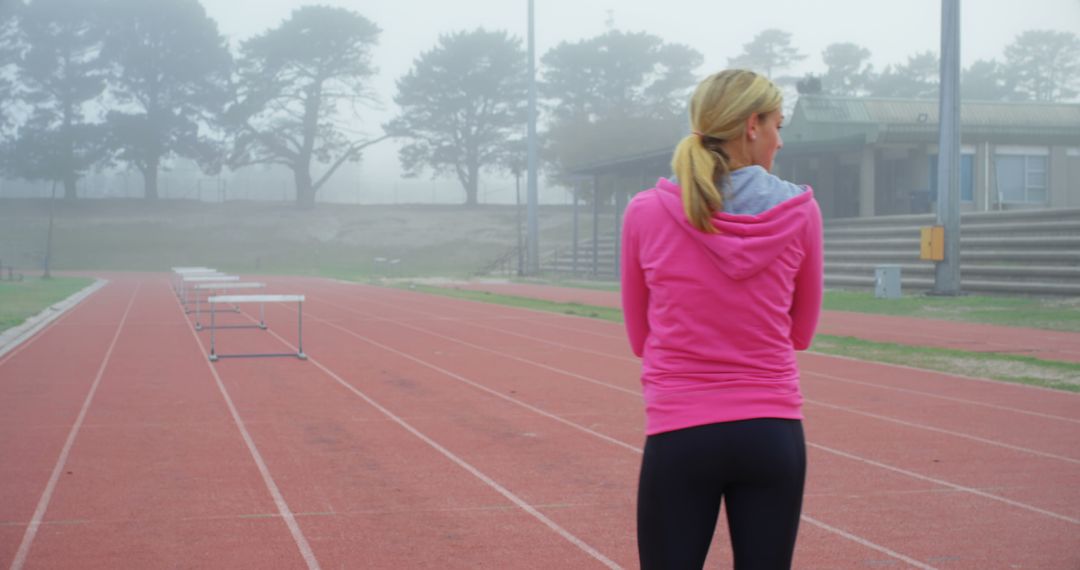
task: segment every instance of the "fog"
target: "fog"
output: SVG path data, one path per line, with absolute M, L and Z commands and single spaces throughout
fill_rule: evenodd
M 652 34 L 665 42 L 684 44 L 701 54 L 704 62 L 693 71 L 697 78 L 724 67 L 761 31 L 775 28 L 791 34 L 791 45 L 805 57 L 782 70 L 782 76 L 794 78 L 826 71 L 821 52 L 831 43 L 850 42 L 869 49 L 869 63 L 878 71 L 902 63 L 911 55 L 939 49 L 940 2 L 929 0 L 890 3 L 832 0 L 827 2 L 769 1 L 745 5 L 678 0 L 668 2 L 539 0 L 535 9 L 536 51 L 538 59 L 561 42 L 577 42 L 614 30 Z M 372 98 L 335 119 L 363 139 L 379 137 L 385 124 L 401 111 L 394 103 L 397 81 L 411 70 L 420 55 L 432 49 L 443 34 L 480 29 L 504 31 L 523 42 L 526 36 L 526 2 L 467 0 L 451 4 L 422 0 L 357 4 L 339 0 L 321 3 L 353 10 L 381 29 L 369 53 L 374 74 L 366 79 Z M 400 139 L 390 139 L 364 150 L 362 161 L 347 164 L 318 192 L 318 201 L 353 203 L 460 203 L 465 196 L 455 176 L 425 172 L 405 178 L 399 161 Z M 964 3 L 962 10 L 962 65 L 966 67 L 979 60 L 1001 60 L 1005 46 L 1024 30 L 1080 30 L 1080 4 L 1074 0 L 1042 0 L 1020 4 L 1001 0 Z M 265 166 L 229 169 L 208 178 L 189 162 L 175 159 L 161 175 L 164 195 L 205 199 L 292 199 L 296 193 L 290 172 Z M 243 42 L 280 25 L 304 2 L 292 0 L 245 1 L 203 0 L 202 4 L 236 54 Z M 140 196 L 139 173 L 114 165 L 103 172 L 89 171 L 82 183 L 88 196 Z M 480 174 L 479 202 L 511 204 L 515 200 L 513 179 L 495 170 Z M 567 203 L 569 192 L 541 176 L 541 201 L 549 203 Z M 0 190 L 10 197 L 43 192 L 9 180 Z M 789 108 L 797 97 L 788 85 Z
M 868 2 L 857 0 L 827 0 L 816 2 L 767 0 L 753 3 L 702 2 L 698 0 L 647 1 L 641 0 L 536 0 L 535 26 L 537 58 L 562 41 L 575 41 L 601 34 L 611 28 L 652 33 L 667 41 L 685 43 L 706 57 L 698 72 L 701 76 L 726 67 L 729 60 L 762 29 L 777 28 L 792 33 L 794 46 L 809 57 L 783 73 L 796 76 L 824 70 L 820 52 L 833 42 L 852 42 L 869 48 L 875 68 L 901 62 L 912 53 L 940 49 L 940 1 L 918 0 L 907 2 Z M 452 3 L 418 0 L 370 3 L 359 9 L 355 2 L 331 0 L 323 3 L 356 9 L 385 30 L 373 55 L 380 72 L 374 81 L 382 103 L 372 116 L 382 119 L 394 113 L 391 98 L 397 78 L 408 72 L 416 56 L 432 47 L 438 35 L 478 27 L 506 30 L 524 40 L 527 33 L 526 1 L 466 0 Z M 992 0 L 962 3 L 961 65 L 967 66 L 980 59 L 1000 59 L 1004 47 L 1016 34 L 1029 29 L 1080 30 L 1080 3 L 1073 0 L 1040 0 L 1030 3 Z M 435 197 L 453 200 L 454 180 L 420 181 L 401 178 L 397 162 L 397 145 L 390 143 L 373 148 L 356 170 L 356 177 L 366 183 L 362 202 L 424 201 L 435 190 Z M 204 0 L 207 10 L 233 42 L 254 35 L 286 18 L 300 2 L 289 0 Z M 491 201 L 512 202 L 511 181 L 491 182 Z M 549 202 L 565 201 L 567 193 L 556 188 L 542 194 Z M 348 202 L 352 189 L 342 186 L 329 192 Z

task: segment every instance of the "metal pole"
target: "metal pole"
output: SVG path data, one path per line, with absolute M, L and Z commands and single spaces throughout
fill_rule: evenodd
M 208 297 L 208 303 L 210 306 L 211 323 L 210 328 L 211 336 L 209 360 L 213 362 L 217 360 L 217 357 L 215 349 L 215 341 L 216 337 L 215 333 L 216 329 L 216 324 L 215 313 L 213 304 Z
M 593 175 L 593 205 L 592 228 L 592 265 L 591 274 L 595 277 L 598 272 L 598 232 L 599 220 L 600 198 L 599 175 Z
M 527 238 L 529 274 L 534 275 L 539 273 L 538 213 L 537 162 L 536 119 L 537 112 L 536 107 L 535 55 L 534 22 L 534 0 L 528 0 L 528 64 L 529 86 L 528 117 L 528 143 L 527 216 L 528 234 Z
M 579 253 L 578 249 L 579 233 L 579 194 L 583 183 L 579 181 L 574 183 L 573 192 L 573 222 L 572 245 L 572 273 L 576 279 L 578 270 L 578 257 Z
M 307 355 L 303 352 L 302 329 L 302 301 L 298 301 L 298 352 L 297 356 L 301 359 L 307 359 Z
M 54 180 L 52 186 L 50 201 L 49 218 L 46 249 L 44 263 L 43 279 L 47 279 L 51 278 L 50 268 L 53 236 L 53 228 L 55 204 L 55 197 L 57 182 L 58 181 Z
M 960 41 L 959 0 L 942 0 L 940 84 L 939 95 L 939 125 L 937 195 L 937 223 L 944 227 L 944 260 L 936 263 L 933 295 L 960 295 L 960 107 L 959 61 Z
M 522 230 L 522 218 L 520 188 L 521 176 L 520 169 L 517 169 L 515 173 L 516 220 L 517 252 L 517 275 L 522 276 L 525 272 L 525 266 L 524 259 L 525 255 L 524 248 Z

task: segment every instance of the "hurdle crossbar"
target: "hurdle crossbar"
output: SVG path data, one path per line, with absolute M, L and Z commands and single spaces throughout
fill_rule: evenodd
M 188 276 L 207 275 L 221 274 L 218 270 L 206 267 L 173 267 L 172 269 L 175 279 L 173 282 L 173 289 L 179 294 L 183 278 Z
M 210 326 L 211 338 L 209 360 L 215 362 L 221 358 L 261 357 L 294 356 L 305 361 L 307 357 L 303 350 L 302 337 L 302 305 L 305 299 L 305 295 L 287 294 L 257 294 L 253 295 L 217 295 L 207 298 L 211 308 L 211 322 Z M 277 302 L 296 302 L 298 306 L 298 338 L 297 353 L 249 353 L 217 354 L 216 349 L 216 326 L 213 305 L 223 303 L 274 303 Z
M 199 331 L 203 330 L 203 326 L 201 322 L 201 297 L 199 294 L 199 290 L 205 290 L 222 293 L 232 290 L 247 289 L 256 289 L 266 287 L 265 283 L 257 282 L 220 282 L 200 283 L 194 284 L 195 294 L 195 329 Z M 218 325 L 217 329 L 234 328 L 260 328 L 265 329 L 264 305 L 260 303 L 260 320 L 258 324 L 246 324 Z M 210 312 L 216 310 L 212 304 L 209 308 Z M 238 307 L 234 305 L 234 309 L 238 311 Z
M 192 302 L 188 294 L 190 289 L 189 285 L 193 286 L 199 283 L 222 282 L 238 282 L 241 277 L 234 275 L 227 275 L 219 273 L 213 274 L 202 274 L 193 276 L 183 277 L 181 281 L 181 287 L 180 291 L 181 301 L 185 309 L 185 313 L 189 314 L 193 312 L 189 307 Z

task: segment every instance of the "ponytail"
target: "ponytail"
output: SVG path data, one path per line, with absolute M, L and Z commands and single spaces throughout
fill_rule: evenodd
M 717 233 L 711 221 L 713 213 L 722 209 L 723 197 L 716 183 L 725 179 L 729 173 L 727 161 L 721 149 L 707 149 L 704 135 L 693 134 L 684 138 L 676 148 L 671 165 L 673 172 L 681 187 L 685 215 L 692 225 L 699 230 L 708 233 Z

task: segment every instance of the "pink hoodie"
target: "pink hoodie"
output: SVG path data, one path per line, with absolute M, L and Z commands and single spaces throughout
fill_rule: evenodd
M 695 229 L 684 215 L 680 186 L 661 178 L 656 187 L 636 195 L 625 211 L 622 242 L 622 298 L 626 330 L 634 353 L 642 358 L 642 380 L 647 419 L 646 433 L 650 435 L 699 425 L 756 418 L 802 419 L 799 377 L 794 351 L 809 347 L 818 321 L 823 288 L 822 227 L 820 210 L 809 189 L 757 215 L 714 214 L 713 223 L 720 233 L 708 234 Z

